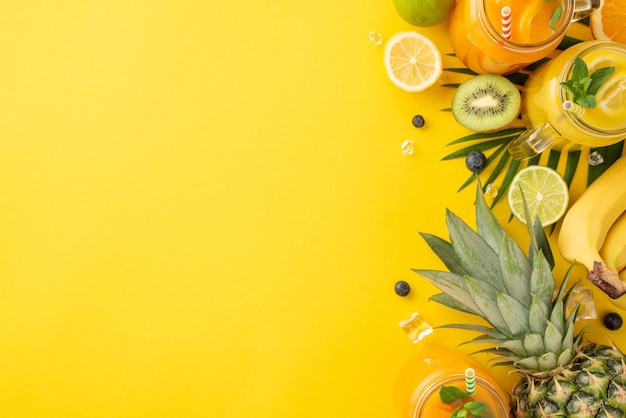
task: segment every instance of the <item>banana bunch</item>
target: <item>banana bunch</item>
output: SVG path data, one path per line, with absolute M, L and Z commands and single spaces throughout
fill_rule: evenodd
M 569 262 L 583 264 L 588 270 L 588 279 L 607 294 L 617 306 L 626 309 L 626 297 L 620 298 L 626 291 L 626 156 L 622 156 L 585 190 L 564 216 L 558 238 L 558 247 L 562 256 Z
M 622 214 L 610 229 L 600 250 L 600 255 L 605 262 L 608 268 L 619 272 L 620 281 L 626 284 L 626 210 Z M 611 299 L 613 304 L 622 309 L 626 310 L 626 295 L 617 299 Z

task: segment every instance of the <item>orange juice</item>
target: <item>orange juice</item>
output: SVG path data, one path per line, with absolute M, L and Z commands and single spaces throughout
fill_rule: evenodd
M 495 74 L 510 74 L 549 55 L 559 44 L 565 35 L 571 22 L 589 13 L 594 5 L 585 5 L 589 10 L 576 9 L 576 0 L 459 0 L 448 20 L 448 28 L 450 41 L 457 57 L 470 69 L 480 74 L 488 73 Z M 511 10 L 510 29 L 504 32 L 509 34 L 503 35 L 502 9 L 506 6 Z
M 575 150 L 585 146 L 597 147 L 610 145 L 618 142 L 626 137 L 626 45 L 604 41 L 590 41 L 577 44 L 567 49 L 557 57 L 544 64 L 529 77 L 522 93 L 522 116 L 528 130 L 513 142 L 509 149 L 514 158 L 520 159 L 532 157 L 547 148 Z M 615 67 L 615 72 L 604 82 L 595 95 L 597 104 L 593 108 L 571 105 L 570 111 L 564 108 L 564 103 L 572 101 L 571 93 L 560 85 L 571 77 L 575 57 L 579 57 L 586 63 L 590 74 L 602 67 Z
M 525 0 L 495 0 L 484 3 L 488 20 L 492 26 L 497 28 L 502 23 L 501 9 L 507 5 L 511 10 L 511 28 L 509 40 L 512 42 L 524 44 L 536 44 L 544 42 L 552 37 L 563 20 L 561 15 L 559 19 L 557 9 L 563 7 L 563 3 L 558 1 L 533 0 L 529 1 Z M 551 21 L 553 15 L 556 17 L 554 24 Z
M 453 349 L 441 347 L 429 347 L 418 353 L 407 362 L 398 374 L 394 391 L 394 398 L 400 418 L 449 418 L 453 411 L 462 403 L 470 401 L 484 403 L 486 407 L 484 418 L 504 418 L 509 416 L 508 397 L 494 378 L 482 368 L 470 360 L 462 353 Z M 439 397 L 439 391 L 442 386 L 455 386 L 464 391 L 465 387 L 465 377 L 464 372 L 469 366 L 476 371 L 476 391 L 469 397 L 451 404 L 444 404 Z

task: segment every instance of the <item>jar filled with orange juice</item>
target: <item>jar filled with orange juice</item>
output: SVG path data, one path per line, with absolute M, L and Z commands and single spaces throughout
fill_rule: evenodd
M 504 418 L 509 417 L 508 397 L 494 378 L 480 366 L 466 357 L 462 352 L 450 348 L 429 346 L 423 349 L 407 361 L 398 374 L 394 390 L 394 400 L 400 418 L 449 418 L 457 408 L 461 408 L 472 403 L 481 403 L 484 407 L 483 418 Z M 440 396 L 441 387 L 456 388 L 463 392 L 467 392 L 467 379 L 465 371 L 471 368 L 475 373 L 474 379 L 475 385 L 473 392 L 468 396 L 450 403 L 443 402 Z
M 459 0 L 453 10 L 448 20 L 448 29 L 451 44 L 457 57 L 470 69 L 480 74 L 510 74 L 549 55 L 557 47 L 564 37 L 571 23 L 588 15 L 599 6 L 599 0 Z
M 521 160 L 535 156 L 547 148 L 558 149 L 577 150 L 584 146 L 595 147 L 607 146 L 619 142 L 626 137 L 626 45 L 609 41 L 586 41 L 572 46 L 540 67 L 529 76 L 522 93 L 522 117 L 528 129 L 511 143 L 509 151 L 513 158 Z M 584 63 L 585 74 L 592 78 L 595 72 L 602 69 L 611 69 L 611 74 L 602 82 L 594 93 L 594 107 L 577 106 L 571 92 L 562 85 L 575 77 L 574 67 L 577 59 Z

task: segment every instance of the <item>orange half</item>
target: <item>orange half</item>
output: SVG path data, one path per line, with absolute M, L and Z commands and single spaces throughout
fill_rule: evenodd
M 594 39 L 605 40 L 609 40 L 626 44 L 626 24 L 624 24 L 626 16 L 626 0 L 604 0 L 600 8 L 592 13 L 590 17 L 590 27 L 592 35 Z

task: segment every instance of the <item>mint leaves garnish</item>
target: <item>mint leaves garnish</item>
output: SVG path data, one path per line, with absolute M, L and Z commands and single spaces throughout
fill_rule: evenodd
M 481 402 L 465 402 L 457 407 L 453 412 L 450 418 L 477 418 L 482 416 L 486 410 L 485 404 Z M 439 395 L 442 402 L 447 404 L 451 404 L 456 401 L 469 397 L 471 394 L 453 386 L 442 386 L 439 391 Z
M 451 418 L 465 418 L 480 417 L 484 414 L 486 409 L 485 405 L 481 402 L 467 402 L 459 407 L 452 413 Z
M 452 403 L 458 399 L 462 399 L 470 396 L 471 394 L 460 389 L 454 386 L 442 386 L 439 391 L 439 395 L 442 402 L 448 404 Z
M 562 15 L 562 5 L 560 4 L 559 3 L 553 12 L 551 16 L 550 21 L 549 23 L 552 30 L 556 31 L 556 26 L 557 22 L 561 19 Z
M 552 30 L 556 31 L 556 24 L 560 19 L 562 16 L 562 5 L 558 4 L 552 14 L 549 23 Z M 543 0 L 547 3 L 551 3 L 555 0 Z
M 590 76 L 586 63 L 579 57 L 575 57 L 571 78 L 568 80 L 559 84 L 571 93 L 573 102 L 585 107 L 592 108 L 596 107 L 596 102 L 595 95 L 601 86 L 615 71 L 615 67 L 603 67 L 596 70 Z

